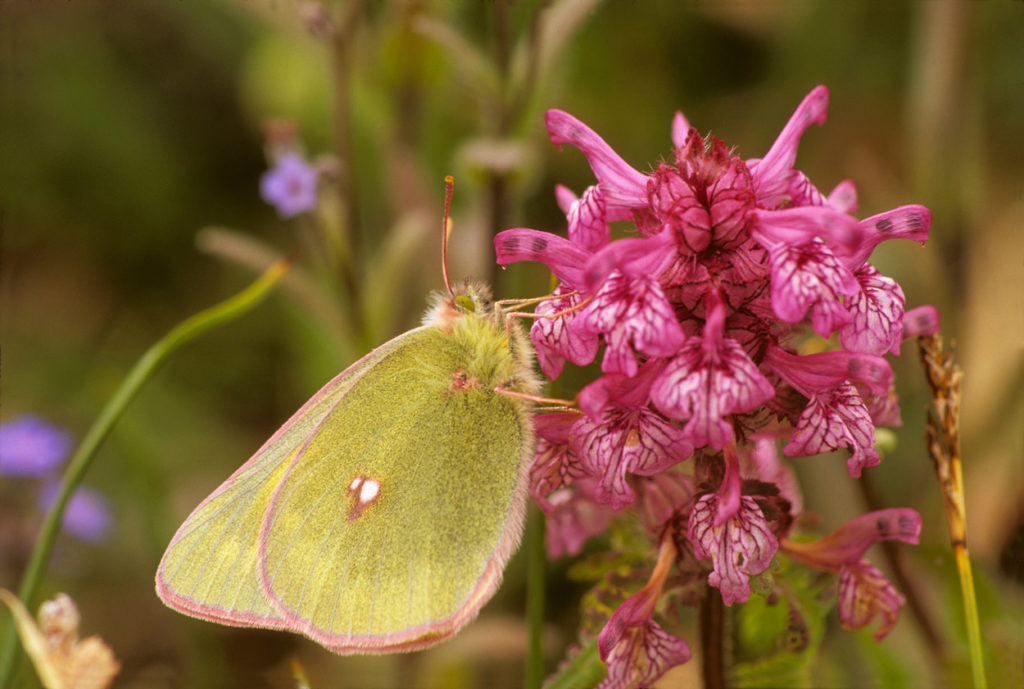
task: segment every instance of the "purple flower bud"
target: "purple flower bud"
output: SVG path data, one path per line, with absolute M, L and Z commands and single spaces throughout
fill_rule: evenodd
M 317 172 L 302 157 L 294 153 L 289 153 L 281 156 L 274 167 L 263 174 L 260 181 L 260 190 L 262 198 L 276 208 L 281 217 L 289 218 L 302 213 L 312 211 L 317 205 Z

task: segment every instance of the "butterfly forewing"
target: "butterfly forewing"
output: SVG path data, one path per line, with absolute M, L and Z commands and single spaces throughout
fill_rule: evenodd
M 302 450 L 321 422 L 354 385 L 382 359 L 421 329 L 417 329 L 392 340 L 369 354 L 328 383 L 267 441 L 261 449 L 194 510 L 178 530 L 164 555 L 157 573 L 157 592 L 167 604 L 187 614 L 227 624 L 288 629 L 294 627 L 284 619 L 266 596 L 260 582 L 258 545 L 260 528 L 272 495 L 294 458 Z
M 263 586 L 289 626 L 338 652 L 385 652 L 418 647 L 446 637 L 472 617 L 497 586 L 502 568 L 521 530 L 524 498 L 521 478 L 524 450 L 523 417 L 515 401 L 485 386 L 475 386 L 461 378 L 466 356 L 441 329 L 425 328 L 410 334 L 386 356 L 376 361 L 372 373 L 355 383 L 330 411 L 278 483 L 260 530 Z

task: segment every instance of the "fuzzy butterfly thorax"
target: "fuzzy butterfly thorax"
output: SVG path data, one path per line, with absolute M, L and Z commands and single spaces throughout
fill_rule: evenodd
M 450 334 L 456 344 L 466 353 L 466 367 L 461 373 L 460 386 L 504 390 L 530 395 L 537 395 L 541 389 L 541 383 L 534 372 L 532 348 L 518 323 L 513 320 L 507 321 L 503 312 L 492 300 L 490 289 L 486 284 L 476 281 L 466 281 L 453 285 L 453 294 L 435 293 L 431 298 L 432 304 L 423 317 L 424 326 L 436 327 Z

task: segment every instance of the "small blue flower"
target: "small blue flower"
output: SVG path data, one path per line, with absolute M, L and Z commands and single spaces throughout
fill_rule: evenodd
M 31 477 L 43 476 L 60 465 L 66 458 L 71 446 L 71 440 L 69 434 L 47 423 L 37 416 L 25 415 L 0 425 L 0 475 Z
M 317 173 L 307 161 L 296 153 L 288 153 L 278 158 L 276 166 L 264 173 L 260 181 L 260 190 L 262 198 L 276 208 L 281 217 L 288 218 L 314 209 L 317 201 Z
M 98 492 L 86 487 L 79 487 L 72 495 L 65 509 L 62 526 L 66 532 L 84 541 L 95 542 L 102 540 L 108 532 L 113 520 L 106 499 Z M 60 487 L 57 482 L 44 487 L 40 495 L 40 504 L 47 510 L 51 509 L 55 501 Z

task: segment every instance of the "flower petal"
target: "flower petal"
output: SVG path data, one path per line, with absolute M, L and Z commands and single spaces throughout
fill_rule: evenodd
M 839 580 L 838 603 L 840 619 L 844 627 L 850 629 L 859 629 L 868 625 L 876 615 L 880 615 L 883 621 L 873 636 L 878 642 L 891 631 L 898 620 L 900 609 L 905 603 L 905 597 L 898 592 L 879 570 L 865 559 L 845 566 L 841 570 Z
M 598 686 L 607 689 L 615 687 L 647 687 L 671 667 L 688 661 L 691 654 L 685 642 L 664 631 L 652 617 L 672 562 L 676 559 L 677 551 L 672 538 L 660 538 L 657 564 L 648 583 L 621 603 L 601 631 L 598 638 L 598 650 L 608 669 L 608 677 Z
M 923 243 L 928 239 L 932 217 L 930 210 L 921 205 L 907 205 L 864 219 L 860 223 L 865 239 L 851 257 L 849 265 L 856 267 L 863 263 L 878 244 L 891 239 L 907 239 Z
M 828 204 L 838 211 L 846 213 L 855 213 L 858 207 L 858 200 L 856 187 L 852 181 L 848 180 L 844 180 L 835 187 L 828 197 Z
M 692 446 L 684 440 L 682 431 L 649 409 L 626 409 L 608 406 L 597 421 L 585 415 L 573 426 L 573 446 L 589 474 L 598 479 L 597 499 L 617 510 L 633 503 L 634 493 L 627 481 L 627 474 L 653 475 L 688 458 L 692 452 Z
M 547 497 L 552 493 L 571 484 L 576 480 L 585 476 L 586 472 L 570 443 L 570 430 L 581 415 L 574 412 L 556 412 L 537 416 L 534 424 L 537 437 L 537 446 L 529 474 L 530 493 L 544 513 L 549 513 L 550 505 Z
M 615 406 L 634 409 L 643 407 L 648 403 L 651 384 L 660 374 L 665 362 L 659 359 L 650 359 L 641 366 L 635 376 L 629 376 L 622 374 L 606 374 L 585 386 L 578 396 L 580 410 L 595 420 L 599 419 L 606 406 Z
M 720 589 L 725 605 L 747 601 L 750 595 L 749 578 L 767 569 L 778 548 L 778 543 L 755 500 L 749 496 L 742 496 L 739 507 L 733 516 L 722 524 L 716 524 L 719 498 L 718 494 L 707 494 L 699 498 L 689 517 L 688 538 L 693 545 L 695 554 L 698 559 L 712 558 L 713 568 L 707 583 Z
M 68 433 L 47 423 L 37 416 L 24 415 L 0 425 L 0 475 L 13 476 L 45 476 L 64 462 L 71 448 L 71 439 Z
M 939 332 L 940 316 L 937 308 L 931 305 L 923 305 L 905 312 L 903 318 L 903 334 L 905 338 L 933 335 Z
M 688 662 L 691 656 L 691 652 L 686 642 L 667 632 L 655 620 L 650 620 L 642 628 L 632 628 L 625 630 L 621 638 L 603 658 L 608 668 L 608 676 L 598 685 L 596 689 L 637 689 L 650 686 L 671 668 Z
M 874 427 L 868 410 L 856 388 L 850 382 L 843 382 L 832 390 L 814 395 L 801 415 L 790 441 L 782 450 L 789 457 L 809 456 L 845 447 L 852 451 L 847 461 L 849 476 L 858 479 L 863 468 L 877 465 L 881 462 L 878 453 L 874 446 Z
M 579 367 L 589 364 L 597 354 L 599 345 L 598 336 L 580 328 L 576 322 L 579 312 L 570 312 L 553 318 L 541 317 L 535 319 L 530 331 L 530 338 L 534 345 L 539 365 L 546 376 L 553 380 L 560 375 L 566 359 Z M 554 293 L 555 297 L 539 304 L 535 311 L 536 315 L 549 316 L 566 311 L 578 305 L 583 299 L 579 294 L 571 294 L 564 284 L 558 287 Z
M 536 261 L 545 264 L 560 281 L 575 289 L 582 284 L 582 270 L 588 259 L 590 254 L 568 240 L 553 234 L 525 228 L 517 228 L 500 232 L 493 238 L 497 262 L 503 266 L 522 261 Z
M 830 391 L 843 381 L 850 381 L 865 385 L 875 394 L 885 394 L 892 384 L 893 372 L 887 360 L 877 355 L 843 351 L 829 351 L 806 355 L 794 355 L 778 347 L 770 347 L 766 353 L 765 362 L 790 385 L 806 397 L 811 397 L 818 393 Z
M 622 239 L 612 242 L 588 258 L 584 271 L 583 289 L 588 293 L 594 293 L 607 278 L 616 271 L 622 274 L 632 277 L 640 276 L 655 277 L 661 274 L 676 257 L 676 247 L 670 231 L 664 231 L 652 237 Z
M 687 119 L 681 111 L 677 111 L 673 118 L 671 128 L 671 136 L 673 144 L 677 149 L 683 147 L 688 133 L 690 129 L 690 125 Z
M 740 345 L 730 338 L 723 338 L 717 351 L 712 356 L 705 353 L 701 337 L 688 338 L 677 356 L 672 359 L 652 386 L 651 397 L 656 407 L 670 418 L 681 420 L 689 420 L 684 429 L 686 438 L 697 448 L 707 445 L 720 450 L 733 438 L 732 426 L 725 417 L 731 414 L 744 413 L 752 410 L 774 396 L 774 389 Z
M 640 207 L 644 205 L 646 194 L 646 176 L 629 166 L 605 141 L 586 125 L 571 115 L 563 111 L 552 109 L 546 113 L 546 122 L 551 142 L 558 145 L 569 143 L 579 149 L 586 157 L 609 203 L 630 207 Z
M 843 302 L 842 297 L 851 298 L 860 291 L 856 279 L 844 265 L 837 259 L 823 242 L 814 242 L 801 246 L 776 245 L 770 249 L 771 273 L 771 300 L 775 314 L 785 322 L 798 323 L 803 320 L 808 310 L 812 310 L 811 319 L 814 330 L 821 337 L 827 337 L 852 319 Z
M 629 277 L 614 272 L 604 283 L 592 301 L 581 309 L 576 322 L 583 333 L 604 333 L 607 347 L 601 369 L 607 373 L 622 373 L 630 377 L 635 376 L 639 367 L 631 349 L 653 357 L 666 357 L 674 354 L 685 339 L 674 312 L 655 278 L 649 277 Z
M 563 488 L 550 495 L 546 515 L 546 546 L 549 557 L 553 559 L 578 555 L 589 538 L 606 531 L 611 519 L 611 511 L 591 497 L 591 491 L 587 490 L 588 485 L 593 483 L 592 479 L 584 478 L 567 488 Z
M 314 168 L 296 153 L 286 153 L 278 159 L 276 165 L 261 176 L 260 183 L 260 192 L 263 199 L 276 208 L 280 216 L 287 218 L 306 212 L 312 211 L 317 205 L 317 174 Z
M 865 263 L 856 271 L 855 276 L 861 289 L 848 300 L 846 306 L 853 319 L 840 328 L 839 335 L 841 343 L 846 350 L 882 355 L 889 351 L 898 355 L 902 334 L 902 323 L 905 301 L 903 291 L 895 281 L 881 274 L 870 264 Z
M 867 247 L 872 247 L 868 230 L 853 217 L 827 206 L 806 206 L 772 210 L 752 210 L 757 221 L 752 231 L 752 237 L 767 249 L 776 246 L 799 247 L 818 240 L 827 241 L 830 252 L 845 260 L 850 257 L 859 255 Z M 852 267 L 858 266 L 860 262 L 852 263 Z
M 65 508 L 62 524 L 63 529 L 68 533 L 84 541 L 95 542 L 102 540 L 109 531 L 113 520 L 106 499 L 96 491 L 84 486 L 76 489 Z M 46 510 L 51 509 L 57 497 L 60 487 L 58 483 L 53 483 L 44 487 L 40 495 L 40 501 Z
M 811 543 L 785 541 L 783 545 L 784 552 L 792 559 L 813 567 L 837 571 L 844 565 L 856 563 L 871 546 L 883 540 L 896 540 L 915 545 L 919 543 L 923 520 L 918 512 L 910 508 L 888 508 L 863 514 L 849 521 L 825 537 Z
M 776 208 L 786 200 L 786 192 L 795 160 L 800 139 L 811 124 L 822 124 L 826 118 L 829 95 L 828 88 L 819 85 L 805 97 L 789 120 L 772 146 L 762 159 L 748 162 L 754 177 L 754 186 L 759 204 L 767 208 Z
M 586 189 L 581 198 L 573 202 L 566 213 L 568 222 L 568 236 L 570 241 L 588 251 L 595 251 L 610 243 L 610 231 L 607 205 L 599 186 L 591 186 Z

